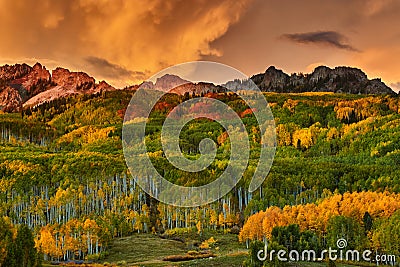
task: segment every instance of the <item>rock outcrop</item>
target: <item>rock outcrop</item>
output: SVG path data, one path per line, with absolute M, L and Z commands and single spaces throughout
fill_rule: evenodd
M 19 78 L 11 80 L 9 84 L 14 88 L 15 88 L 19 91 L 22 98 L 25 102 L 26 99 L 38 94 L 46 90 L 46 88 L 50 85 L 51 77 L 49 71 L 39 63 L 36 63 L 30 70 L 27 74 Z
M 251 77 L 254 82 L 262 91 L 273 92 L 332 92 L 339 93 L 362 94 L 395 94 L 393 90 L 387 86 L 379 79 L 374 79 L 370 80 L 364 72 L 357 68 L 345 67 L 337 67 L 333 69 L 325 66 L 317 67 L 311 74 L 297 74 L 295 73 L 290 76 L 282 71 L 272 66 L 267 69 L 265 73 L 255 75 Z
M 7 86 L 1 90 L 0 91 L 0 110 L 4 111 L 5 112 L 11 112 L 20 110 L 22 106 L 22 99 L 18 91 L 11 87 Z

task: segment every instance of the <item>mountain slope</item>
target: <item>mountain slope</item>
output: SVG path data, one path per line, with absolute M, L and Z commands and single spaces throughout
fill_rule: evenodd
M 85 94 L 92 94 L 101 92 L 106 91 L 115 90 L 115 88 L 103 81 L 97 84 L 95 83 L 95 79 L 91 77 L 85 73 L 81 72 L 70 72 L 69 70 L 62 68 L 57 68 L 52 71 L 52 86 L 50 86 L 44 91 L 34 96 L 28 100 L 23 104 L 23 107 L 29 106 L 33 106 L 38 105 L 42 103 L 63 97 L 67 97 L 72 95 Z

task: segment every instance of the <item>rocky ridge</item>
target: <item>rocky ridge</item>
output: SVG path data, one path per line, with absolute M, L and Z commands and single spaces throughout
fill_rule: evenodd
M 273 66 L 271 66 L 263 73 L 252 76 L 251 78 L 262 91 L 271 92 L 292 92 L 296 93 L 301 92 L 330 92 L 339 93 L 362 94 L 395 94 L 393 90 L 387 86 L 379 79 L 368 79 L 367 75 L 360 69 L 348 67 L 337 67 L 333 69 L 325 66 L 317 67 L 312 73 L 308 74 L 296 73 L 289 75 L 278 69 Z
M 188 94 L 203 94 L 209 92 L 226 92 L 227 88 L 234 89 L 252 87 L 251 79 L 262 91 L 269 92 L 328 92 L 358 94 L 396 94 L 379 79 L 368 79 L 367 75 L 359 69 L 348 67 L 337 67 L 333 69 L 325 66 L 317 67 L 311 74 L 294 73 L 289 75 L 271 65 L 265 72 L 253 76 L 248 80 L 241 81 L 237 80 L 229 82 L 222 86 L 204 82 L 194 83 L 183 79 L 175 75 L 167 74 L 159 78 L 155 82 L 147 81 L 139 85 L 135 85 L 125 88 L 132 91 L 138 88 L 152 89 L 181 95 Z M 83 72 L 72 72 L 67 69 L 59 67 L 53 70 L 51 74 L 46 68 L 37 62 L 33 67 L 26 64 L 5 65 L 0 67 L 0 111 L 7 112 L 17 112 L 26 107 L 39 105 L 47 101 L 78 94 L 92 94 L 116 89 L 104 81 L 97 83 L 94 78 Z
M 39 63 L 37 63 L 32 67 L 26 64 L 5 65 L 0 68 L 0 110 L 4 112 L 19 112 L 23 107 L 30 106 L 36 106 L 48 101 L 63 97 L 80 94 L 92 94 L 105 91 L 115 90 L 115 88 L 103 81 L 97 84 L 94 78 L 83 72 L 72 72 L 67 69 L 59 67 L 53 70 L 51 74 L 46 68 Z

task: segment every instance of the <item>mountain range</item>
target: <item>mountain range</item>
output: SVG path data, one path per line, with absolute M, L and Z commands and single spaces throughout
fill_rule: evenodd
M 38 62 L 32 67 L 26 64 L 5 65 L 0 67 L 0 109 L 4 112 L 17 112 L 26 107 L 39 105 L 45 102 L 72 95 L 101 93 L 105 91 L 118 90 L 104 81 L 97 83 L 94 78 L 83 72 L 72 72 L 67 69 L 59 67 L 50 72 Z M 387 86 L 379 79 L 368 79 L 367 75 L 360 69 L 348 67 L 337 67 L 333 69 L 325 66 L 317 67 L 311 74 L 296 73 L 289 75 L 271 65 L 264 73 L 256 74 L 250 78 L 262 91 L 283 93 L 292 92 L 328 92 L 358 94 L 396 94 L 393 90 Z M 217 85 L 205 82 L 193 83 L 171 74 L 167 74 L 157 79 L 155 83 L 147 81 L 141 84 L 123 88 L 127 90 L 136 90 L 140 86 L 150 89 L 165 91 L 178 94 L 192 93 L 199 94 L 209 92 L 226 92 L 228 88 L 233 89 L 237 86 L 245 86 L 250 81 L 232 81 L 222 85 Z

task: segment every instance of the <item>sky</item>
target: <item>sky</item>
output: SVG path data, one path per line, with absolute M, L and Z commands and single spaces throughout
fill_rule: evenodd
M 38 61 L 50 69 L 60 66 L 76 71 L 83 71 L 95 77 L 97 81 L 104 80 L 117 87 L 135 84 L 147 79 L 166 67 L 190 61 L 209 60 L 229 65 L 249 76 L 263 72 L 271 65 L 290 73 L 297 72 L 309 73 L 317 66 L 350 66 L 360 68 L 371 78 L 380 78 L 395 91 L 400 91 L 400 4 L 399 0 L 265 0 L 225 0 L 215 1 L 197 0 L 191 1 L 143 0 L 12 0 L 0 0 L 0 65 L 22 63 L 33 64 Z

